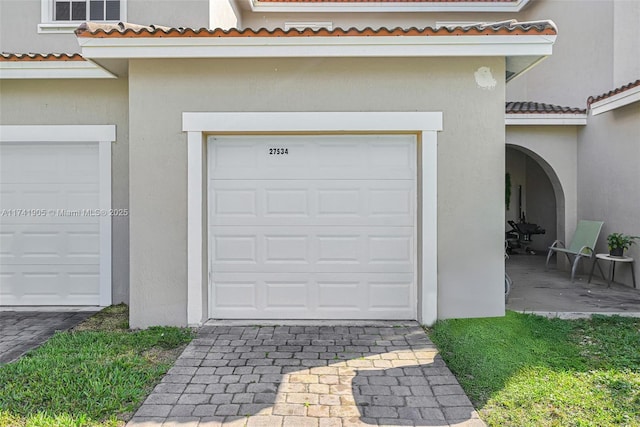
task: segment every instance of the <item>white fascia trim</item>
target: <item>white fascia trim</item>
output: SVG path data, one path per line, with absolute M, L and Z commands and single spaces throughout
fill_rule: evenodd
M 74 32 L 77 27 L 82 23 L 80 22 L 72 22 L 62 21 L 55 23 L 41 23 L 37 25 L 37 32 L 40 34 L 70 34 Z
M 201 325 L 208 315 L 208 302 L 203 297 L 206 288 L 208 273 L 203 270 L 208 264 L 203 243 L 207 213 L 203 206 L 203 199 L 206 189 L 203 166 L 205 134 L 225 133 L 298 132 L 401 132 L 414 133 L 420 137 L 422 142 L 422 201 L 421 272 L 419 285 L 422 293 L 421 309 L 417 316 L 420 322 L 430 325 L 437 319 L 437 239 L 434 234 L 437 230 L 437 146 L 437 132 L 443 130 L 443 116 L 441 112 L 249 112 L 223 113 L 183 112 L 183 130 L 187 132 L 187 205 L 188 209 L 187 246 L 187 317 L 189 325 Z
M 437 213 L 437 190 L 438 184 L 437 157 L 437 131 L 422 131 L 421 151 L 422 155 L 420 169 L 422 198 L 421 215 L 421 270 L 420 274 L 421 286 L 421 301 L 419 319 L 420 323 L 431 326 L 437 321 L 438 305 L 438 267 L 437 232 L 438 228 Z
M 442 131 L 442 114 L 434 112 L 285 112 L 254 112 L 236 113 L 226 112 L 218 113 L 196 112 L 184 112 L 183 117 L 183 131 L 191 132 L 195 131 L 204 132 L 212 131 L 219 132 L 324 132 L 331 131 L 358 132 L 362 131 L 373 132 L 398 132 L 417 131 L 426 129 L 436 131 Z
M 99 249 L 100 253 L 99 280 L 100 295 L 99 300 L 100 306 L 106 307 L 112 304 L 112 216 L 107 214 L 102 214 L 99 218 Z M 111 178 L 111 155 L 112 143 L 115 139 L 115 137 L 98 141 L 99 155 L 99 209 L 103 212 L 109 213 L 112 209 L 111 188 L 112 183 Z M 115 125 L 112 130 L 115 132 Z
M 404 3 L 394 2 L 377 2 L 373 3 L 353 2 L 331 2 L 327 3 L 313 2 L 309 3 L 263 2 L 256 0 L 249 0 L 252 12 L 274 12 L 278 13 L 303 12 L 343 12 L 347 13 L 360 12 L 379 12 L 384 13 L 399 12 L 519 12 L 531 0 L 519 0 L 515 2 L 506 4 L 498 2 L 492 3 L 464 4 L 459 2 L 442 2 L 432 3 L 408 2 Z
M 0 143 L 9 142 L 74 142 L 97 143 L 99 160 L 98 170 L 99 180 L 99 208 L 107 212 L 111 209 L 111 144 L 116 138 L 116 125 L 0 125 Z M 99 246 L 100 255 L 99 302 L 100 306 L 109 306 L 112 302 L 112 221 L 111 215 L 101 215 L 99 219 L 100 241 Z
M 565 125 L 587 125 L 587 114 L 505 114 L 505 125 Z
M 635 102 L 640 101 L 640 86 L 636 87 L 614 95 L 597 102 L 592 103 L 590 107 L 591 115 L 595 116 Z
M 49 61 L 4 61 L 0 62 L 0 79 L 76 79 L 80 78 L 93 79 L 108 79 L 117 78 L 116 76 L 93 62 L 88 60 L 80 61 L 59 61 L 55 60 Z
M 333 28 L 333 23 L 330 21 L 285 21 L 283 27 L 285 31 L 292 29 L 297 29 L 302 30 L 308 28 L 315 30 L 321 29 L 325 29 L 332 30 Z
M 522 35 L 516 36 L 494 35 L 476 36 L 379 36 L 373 37 L 359 36 L 337 37 L 235 37 L 171 38 L 136 37 L 130 38 L 103 38 L 79 37 L 78 41 L 81 47 L 82 55 L 87 58 L 246 58 L 269 57 L 430 57 L 453 56 L 544 56 L 551 55 L 556 36 L 544 35 Z
M 115 125 L 0 125 L 0 142 L 78 142 L 107 141 L 111 142 L 115 141 L 116 135 L 116 129 Z
M 207 186 L 202 182 L 203 176 L 204 140 L 202 131 L 188 131 L 187 136 L 187 197 L 188 201 L 187 224 L 188 239 L 187 292 L 187 322 L 189 326 L 201 326 L 206 319 L 208 311 L 208 304 L 205 296 L 205 288 L 209 284 L 203 279 L 204 267 L 209 264 L 204 262 L 203 245 L 203 234 L 205 229 L 203 221 L 206 213 L 203 213 L 203 187 Z

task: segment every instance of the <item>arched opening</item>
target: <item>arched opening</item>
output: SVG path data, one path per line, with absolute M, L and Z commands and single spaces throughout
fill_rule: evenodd
M 536 153 L 522 146 L 507 144 L 506 149 L 506 172 L 510 175 L 511 187 L 511 199 L 506 214 L 506 219 L 517 222 L 524 216 L 527 222 L 537 224 L 546 230 L 545 235 L 535 235 L 531 247 L 534 251 L 544 253 L 555 239 L 565 240 L 565 195 L 559 177 L 548 162 Z

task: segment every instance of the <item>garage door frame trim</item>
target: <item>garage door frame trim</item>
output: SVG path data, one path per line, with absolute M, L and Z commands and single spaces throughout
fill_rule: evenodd
M 418 181 L 421 186 L 419 212 L 421 257 L 419 261 L 419 300 L 418 321 L 428 325 L 434 324 L 437 317 L 437 132 L 442 130 L 442 112 L 415 112 L 183 112 L 183 130 L 187 133 L 187 323 L 193 326 L 201 325 L 208 313 L 208 299 L 206 295 L 208 284 L 208 263 L 206 257 L 206 241 L 204 237 L 207 222 L 206 195 L 206 136 L 213 134 L 279 133 L 415 133 L 421 142 L 421 155 Z
M 98 143 L 99 169 L 98 173 L 99 179 L 99 204 L 98 209 L 109 211 L 111 207 L 111 143 L 116 140 L 116 125 L 0 125 L 0 143 L 27 143 L 31 142 L 46 143 L 71 143 L 75 142 Z M 112 302 L 112 244 L 111 240 L 112 232 L 111 216 L 102 214 L 99 218 L 100 242 L 100 249 L 99 285 L 100 293 L 99 302 L 100 306 L 109 306 Z M 95 207 L 87 207 L 87 209 L 95 209 Z

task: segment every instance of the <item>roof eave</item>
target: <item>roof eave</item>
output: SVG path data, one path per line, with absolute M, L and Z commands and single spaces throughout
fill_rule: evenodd
M 0 79 L 78 79 L 82 78 L 91 79 L 111 79 L 117 77 L 109 71 L 89 60 L 77 61 L 51 60 L 32 61 L 0 61 Z
M 524 66 L 515 71 L 519 74 L 534 65 L 542 58 L 551 55 L 556 35 L 521 34 L 517 35 L 478 35 L 466 36 L 462 35 L 416 36 L 387 36 L 369 37 L 365 36 L 333 37 L 316 36 L 312 37 L 113 37 L 78 37 L 82 55 L 87 58 L 248 58 L 273 57 L 435 57 L 450 56 L 497 56 L 531 58 Z
M 594 116 L 613 110 L 632 103 L 640 101 L 640 85 L 633 88 L 607 97 L 599 101 L 591 103 L 590 108 L 591 114 Z
M 587 124 L 587 114 L 585 113 L 574 114 L 568 113 L 551 113 L 547 114 L 543 113 L 533 113 L 529 114 L 523 113 L 505 113 L 505 125 L 509 126 L 513 126 L 517 125 L 521 126 L 542 125 L 562 125 L 583 126 Z
M 408 12 L 520 12 L 531 0 L 519 0 L 512 2 L 402 2 L 383 1 L 367 3 L 363 2 L 310 2 L 306 3 L 296 2 L 262 2 L 258 0 L 246 0 L 252 12 L 263 13 L 275 12 L 284 13 L 308 12 L 341 13 L 358 13 L 362 12 L 375 13 Z

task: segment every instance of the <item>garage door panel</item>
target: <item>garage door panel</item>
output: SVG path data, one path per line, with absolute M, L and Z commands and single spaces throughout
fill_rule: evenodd
M 392 278 L 387 280 L 372 280 L 370 284 L 369 303 L 371 310 L 376 311 L 392 311 L 396 309 L 401 309 L 409 306 L 411 298 L 410 297 L 411 279 L 400 280 L 396 275 Z
M 212 194 L 212 199 L 211 204 L 213 213 L 220 219 L 242 219 L 247 218 L 254 219 L 258 216 L 257 205 L 257 190 L 250 188 L 217 188 Z
M 367 236 L 368 260 L 368 264 L 385 265 L 383 264 L 404 265 L 410 268 L 413 255 L 413 235 L 399 236 L 397 232 L 392 234 L 385 235 L 378 232 L 374 235 Z
M 241 265 L 241 271 L 254 272 L 294 271 L 325 272 L 337 271 L 366 272 L 413 271 L 415 251 L 414 231 L 412 227 L 352 227 L 348 226 L 300 227 L 230 227 L 217 226 L 211 228 L 211 267 L 213 271 L 238 271 Z
M 2 266 L 0 293 L 0 305 L 99 305 L 99 265 L 18 265 L 8 264 Z
M 99 189 L 97 184 L 77 184 L 53 183 L 7 184 L 3 183 L 0 201 L 0 211 L 13 211 L 3 216 L 2 224 L 39 223 L 63 224 L 67 223 L 98 224 L 99 220 L 98 216 L 87 215 L 83 210 L 99 209 Z
M 304 281 L 282 281 L 284 280 L 273 281 L 265 280 L 265 309 L 281 309 L 306 311 L 310 305 L 308 283 Z
M 309 189 L 301 188 L 264 188 L 262 191 L 262 198 L 265 202 L 263 211 L 261 217 L 281 218 L 285 217 L 289 218 L 294 217 L 298 217 L 304 219 L 309 219 L 310 213 Z M 286 186 L 286 183 L 279 183 L 279 185 Z
M 210 147 L 210 179 L 325 179 L 329 178 L 334 179 L 413 179 L 416 171 L 416 158 L 414 137 L 395 135 L 352 135 L 345 137 L 339 136 L 311 136 L 302 138 L 298 136 L 264 137 L 253 137 L 249 140 L 245 137 L 212 138 L 213 143 Z
M 317 255 L 316 264 L 321 265 L 349 264 L 357 266 L 365 262 L 364 253 L 365 244 L 362 236 L 348 232 L 341 234 L 330 234 L 325 232 L 325 234 L 317 236 Z
M 2 265 L 9 264 L 35 265 L 40 264 L 99 264 L 99 231 L 96 226 L 90 225 L 12 224 L 3 224 L 1 228 L 0 259 Z
M 264 248 L 264 264 L 300 264 L 309 265 L 313 263 L 312 256 L 313 256 L 310 244 L 312 237 L 306 234 L 293 234 L 289 231 L 286 233 L 263 234 Z
M 72 184 L 81 183 L 98 183 L 98 148 L 96 144 L 74 143 L 3 143 L 0 147 L 0 180 L 3 184 L 22 183 L 68 183 Z
M 411 218 L 414 210 L 413 195 L 413 188 L 374 188 L 369 193 L 369 207 L 368 211 L 370 217 L 401 218 L 407 219 Z
M 222 275 L 216 278 L 213 299 L 217 307 L 221 310 L 240 310 L 244 312 L 257 312 L 258 309 L 256 299 L 258 292 L 258 282 L 254 279 L 238 277 L 234 275 L 230 277 Z
M 350 311 L 356 313 L 365 309 L 365 299 L 367 290 L 365 284 L 360 280 L 351 280 L 347 277 L 340 279 L 336 277 L 321 279 L 317 281 L 318 293 L 317 306 L 318 312 L 346 311 Z
M 370 161 L 370 166 L 377 168 L 396 169 L 404 169 L 415 173 L 415 157 L 416 155 L 414 141 L 409 137 L 408 141 L 401 143 L 396 140 L 387 143 L 383 142 L 374 143 L 369 145 Z
M 316 225 L 333 225 L 337 222 L 344 225 L 356 225 L 413 226 L 415 211 L 415 185 L 413 181 L 405 180 L 386 181 L 382 180 L 356 180 L 344 181 L 322 180 L 223 180 L 212 182 L 210 203 L 212 215 L 210 221 L 210 225 L 260 225 L 265 226 L 282 224 L 283 220 L 291 226 Z
M 211 315 L 226 318 L 245 318 L 249 316 L 267 319 L 365 319 L 369 318 L 384 319 L 402 319 L 415 317 L 413 277 L 412 273 L 402 274 L 376 274 L 330 273 L 297 274 L 293 273 L 220 273 L 215 275 L 210 303 L 216 307 L 215 312 Z
M 317 217 L 338 217 L 366 217 L 365 209 L 362 205 L 365 198 L 363 189 L 357 188 L 344 188 L 340 189 L 320 188 L 317 191 Z
M 212 234 L 212 258 L 214 265 L 258 264 L 257 247 L 257 236 L 250 234 L 229 234 L 227 235 L 215 233 Z

